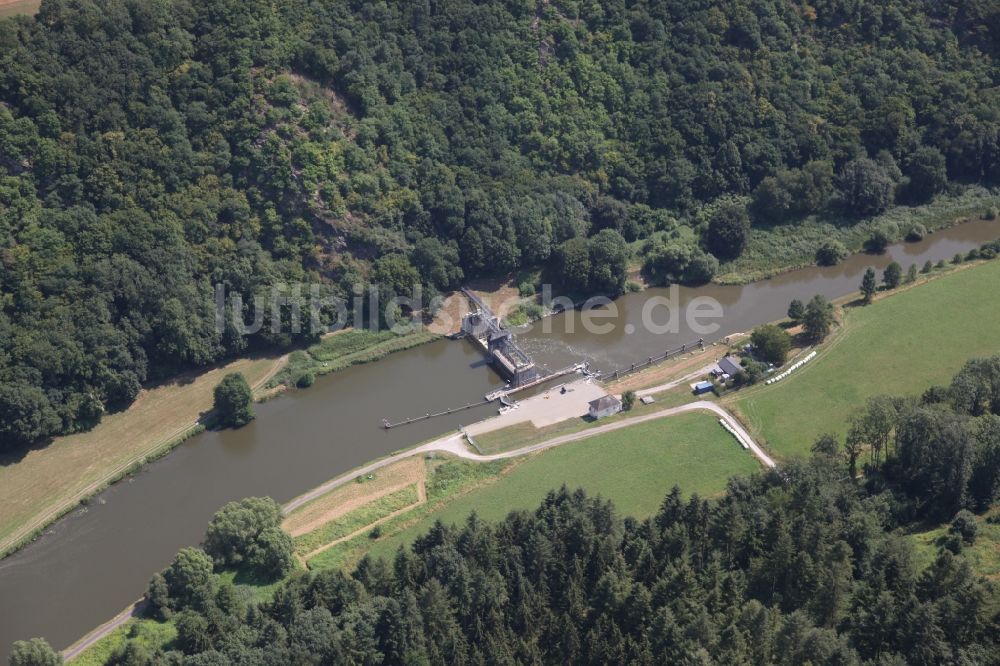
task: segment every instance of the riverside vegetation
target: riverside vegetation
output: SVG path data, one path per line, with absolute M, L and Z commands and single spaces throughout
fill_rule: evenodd
M 732 402 L 753 433 L 782 457 L 806 455 L 813 439 L 826 431 L 846 435 L 848 415 L 869 397 L 884 393 L 920 393 L 932 385 L 945 382 L 970 355 L 989 355 L 998 352 L 995 332 L 1000 324 L 1000 312 L 994 286 L 1000 278 L 1000 263 L 995 260 L 949 272 L 941 268 L 928 282 L 876 300 L 870 307 L 846 307 L 841 328 L 810 365 L 809 371 L 795 374 L 782 382 L 736 394 Z
M 276 282 L 318 282 L 340 296 L 370 279 L 388 292 L 406 293 L 417 282 L 430 291 L 451 289 L 466 279 L 536 268 L 571 293 L 622 291 L 629 262 L 642 261 L 653 282 L 696 281 L 801 262 L 830 228 L 886 237 L 910 234 L 908 207 L 939 195 L 953 218 L 970 206 L 985 206 L 1000 178 L 1000 122 L 997 117 L 996 4 L 988 1 L 762 2 L 532 2 L 355 3 L 308 0 L 82 0 L 42 2 L 36 16 L 0 20 L 0 446 L 7 450 L 90 428 L 108 412 L 132 403 L 144 383 L 265 347 L 317 342 L 286 324 L 248 338 L 214 324 L 213 286 L 220 283 L 247 302 Z M 901 204 L 894 226 L 871 220 Z
M 175 663 L 181 659 L 220 664 L 367 661 L 455 663 L 504 654 L 516 661 L 614 663 L 689 662 L 815 664 L 996 662 L 998 589 L 974 569 L 963 555 L 981 536 L 974 512 L 989 511 L 1000 495 L 1000 357 L 970 361 L 950 385 L 914 397 L 886 398 L 887 418 L 875 417 L 871 404 L 853 415 L 851 433 L 843 444 L 834 435 L 817 438 L 811 458 L 794 460 L 779 469 L 731 479 L 718 499 L 688 498 L 675 486 L 647 518 L 621 517 L 611 502 L 578 490 L 552 490 L 534 508 L 517 510 L 495 522 L 470 514 L 461 525 L 434 524 L 388 560 L 366 556 L 349 572 L 336 568 L 296 573 L 260 599 L 252 599 L 215 574 L 209 557 L 187 548 L 150 587 L 161 599 L 155 607 L 171 609 L 174 631 L 160 631 L 169 641 L 153 646 L 141 628 L 111 651 L 106 663 Z M 907 536 L 913 526 L 950 519 L 949 535 L 928 546 L 926 535 Z M 844 474 L 858 463 L 858 451 L 867 452 L 864 476 Z M 211 528 L 206 548 L 217 549 Z
M 676 489 L 658 509 L 657 498 L 677 470 L 684 493 L 716 494 L 729 474 L 750 474 L 730 461 L 714 472 L 685 457 L 682 441 L 704 455 L 713 446 L 699 440 L 696 414 L 662 429 L 648 423 L 646 436 L 623 430 L 614 442 L 584 441 L 520 461 L 477 465 L 460 461 L 428 461 L 428 503 L 382 526 L 386 532 L 360 535 L 310 560 L 311 573 L 294 573 L 286 583 L 293 597 L 279 592 L 281 585 L 244 576 L 239 590 L 273 620 L 280 604 L 294 603 L 296 622 L 329 611 L 319 630 L 336 643 L 362 631 L 380 649 L 399 627 L 377 628 L 409 589 L 423 601 L 428 586 L 442 585 L 446 599 L 457 592 L 438 568 L 446 560 L 459 563 L 473 586 L 494 579 L 489 598 L 520 600 L 528 589 L 536 600 L 532 617 L 549 627 L 563 607 L 551 598 L 559 585 L 541 587 L 528 560 L 506 558 L 483 543 L 502 544 L 512 528 L 519 543 L 536 543 L 541 525 L 564 525 L 580 538 L 579 507 L 594 503 L 581 493 L 544 493 L 563 476 L 611 499 L 638 520 L 610 518 L 611 554 L 599 557 L 583 543 L 574 557 L 546 537 L 540 552 L 586 559 L 583 570 L 604 566 L 600 573 L 587 574 L 578 612 L 558 621 L 560 633 L 572 625 L 578 650 L 605 649 L 608 642 L 628 651 L 622 659 L 647 660 L 649 634 L 624 631 L 643 618 L 665 617 L 681 626 L 655 645 L 677 660 L 705 652 L 715 659 L 736 658 L 729 650 L 749 650 L 749 661 L 855 663 L 874 654 L 918 664 L 965 658 L 976 662 L 995 651 L 997 592 L 978 575 L 997 576 L 993 519 L 1000 484 L 998 358 L 970 362 L 949 386 L 934 388 L 919 396 L 855 399 L 841 422 L 848 435 L 817 436 L 810 461 L 788 461 L 781 477 L 771 474 L 730 481 L 722 499 L 685 501 Z M 87 663 L 117 663 L 126 653 L 153 657 L 187 649 L 174 623 L 162 627 L 146 620 L 107 638 L 86 655 Z M 850 313 L 897 322 L 900 316 L 894 304 L 921 309 L 908 299 L 930 297 L 950 283 L 989 285 L 995 261 L 950 273 Z M 537 632 L 525 634 L 507 605 L 473 625 L 491 628 L 491 648 L 542 650 L 540 659 L 554 661 Z M 312 595 L 328 586 L 332 577 L 355 590 L 348 601 L 326 606 Z M 452 615 L 453 641 L 469 650 L 483 649 L 481 639 L 467 632 L 471 617 Z M 844 352 L 861 369 L 871 364 L 855 354 L 862 342 L 839 332 L 825 353 Z M 237 662 L 265 649 L 207 638 L 214 650 Z M 670 601 L 678 595 L 713 600 L 729 610 L 697 614 L 698 606 Z M 639 616 L 607 614 L 608 586 L 614 578 L 619 614 L 640 603 Z M 931 638 L 906 633 L 914 613 L 931 620 Z M 951 290 L 959 306 L 974 307 L 981 295 L 966 288 Z M 424 613 L 412 626 L 427 632 L 437 621 Z M 901 385 L 919 381 L 919 366 L 908 366 Z M 752 464 L 726 437 L 721 450 Z M 370 506 L 366 518 L 383 516 L 396 507 Z M 616 487 L 612 469 L 633 464 Z M 904 325 L 895 337 L 922 336 L 921 331 Z M 853 467 L 866 473 L 856 485 L 844 472 Z M 672 433 L 682 440 L 663 447 L 655 439 Z M 284 649 L 321 651 L 289 639 Z M 722 435 L 713 419 L 705 418 L 706 434 Z M 967 608 L 961 631 L 951 607 Z M 876 597 L 883 603 L 877 618 L 867 612 Z M 708 486 L 691 475 L 702 468 L 710 477 Z M 655 564 L 659 552 L 683 553 Z M 635 483 L 644 470 L 652 475 L 648 484 Z M 640 443 L 651 448 L 644 456 L 631 449 Z M 379 563 L 378 555 L 396 559 L 392 567 Z M 751 608 L 760 622 L 745 626 Z M 499 580 L 483 566 L 501 567 Z M 413 618 L 410 606 L 402 605 L 402 617 Z M 696 621 L 700 632 L 681 631 Z M 223 571 L 218 581 L 235 580 Z M 349 577 L 338 572 L 357 566 Z M 817 365 L 799 376 L 817 373 Z M 659 451 L 662 462 L 649 461 Z

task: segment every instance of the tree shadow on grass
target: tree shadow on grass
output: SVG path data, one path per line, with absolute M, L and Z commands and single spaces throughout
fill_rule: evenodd
M 55 439 L 51 437 L 47 437 L 28 445 L 18 445 L 5 449 L 0 449 L 0 467 L 5 467 L 19 463 L 32 452 L 43 449 L 50 445 Z

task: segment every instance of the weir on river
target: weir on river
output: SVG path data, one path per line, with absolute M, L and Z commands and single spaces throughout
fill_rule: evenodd
M 509 384 L 512 388 L 518 388 L 537 381 L 543 377 L 531 358 L 517 343 L 512 331 L 501 326 L 499 317 L 495 315 L 480 297 L 468 288 L 462 288 L 463 293 L 478 309 L 464 316 L 462 324 L 462 333 L 477 345 L 497 371 Z
M 154 572 L 168 565 L 177 549 L 201 542 L 212 514 L 230 500 L 268 495 L 282 502 L 375 459 L 497 413 L 489 404 L 390 430 L 381 427 L 381 419 L 391 413 L 434 414 L 446 405 L 466 405 L 472 397 L 504 388 L 495 374 L 483 372 L 481 352 L 468 345 L 441 340 L 390 355 L 375 363 L 356 366 L 319 378 L 310 390 L 294 391 L 256 406 L 258 418 L 240 430 L 209 431 L 192 438 L 162 458 L 95 497 L 84 510 L 71 512 L 25 548 L 0 562 L 0 664 L 5 662 L 13 640 L 45 635 L 57 647 L 65 647 L 117 613 L 142 593 Z M 979 221 L 935 232 L 921 242 L 892 245 L 884 255 L 855 255 L 834 267 L 810 267 L 746 285 L 712 285 L 679 289 L 678 302 L 682 308 L 698 297 L 711 296 L 725 308 L 717 333 L 693 332 L 681 316 L 680 330 L 662 335 L 643 327 L 644 304 L 655 295 L 670 296 L 666 290 L 652 289 L 622 296 L 613 303 L 615 328 L 599 335 L 580 326 L 581 312 L 572 310 L 550 317 L 546 324 L 519 331 L 518 344 L 541 366 L 566 367 L 586 359 L 604 376 L 703 336 L 713 339 L 782 318 L 791 299 L 807 300 L 817 293 L 835 299 L 856 291 L 867 268 L 883 269 L 893 260 L 907 267 L 949 258 L 1000 237 L 1000 221 Z

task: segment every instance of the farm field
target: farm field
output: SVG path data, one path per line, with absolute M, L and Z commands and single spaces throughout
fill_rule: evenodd
M 723 491 L 729 477 L 750 474 L 760 468 L 751 454 L 743 450 L 711 414 L 690 413 L 639 425 L 555 448 L 528 458 L 498 479 L 456 499 L 402 531 L 377 541 L 371 550 L 371 554 L 391 557 L 399 545 L 409 543 L 437 521 L 461 524 L 473 510 L 485 520 L 501 519 L 512 510 L 536 507 L 548 491 L 565 484 L 570 488 L 583 487 L 590 495 L 599 495 L 613 501 L 619 514 L 643 518 L 655 512 L 665 496 L 676 483 L 687 494 L 714 495 Z
M 993 261 L 946 273 L 923 284 L 878 299 L 870 306 L 848 308 L 843 326 L 807 367 L 775 385 L 754 387 L 732 403 L 754 435 L 781 457 L 807 455 L 814 440 L 824 432 L 845 436 L 850 415 L 869 397 L 880 394 L 918 395 L 933 384 L 946 384 L 969 358 L 1000 353 L 1000 297 L 995 286 L 1000 283 L 1000 262 Z
M 41 0 L 0 0 L 0 19 L 17 15 L 32 15 L 36 13 L 41 3 Z

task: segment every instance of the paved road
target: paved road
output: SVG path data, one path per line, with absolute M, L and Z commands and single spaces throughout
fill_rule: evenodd
M 310 501 L 362 475 L 368 474 L 380 468 L 410 456 L 436 452 L 446 452 L 465 459 L 482 462 L 516 457 L 611 432 L 634 425 L 693 411 L 711 411 L 727 422 L 747 443 L 752 453 L 767 467 L 773 468 L 777 465 L 761 448 L 737 420 L 718 404 L 707 401 L 699 401 L 664 410 L 553 438 L 536 444 L 505 452 L 489 455 L 473 454 L 466 446 L 463 435 L 456 433 L 379 460 L 329 481 L 287 503 L 284 507 L 286 514 Z
M 420 446 L 384 458 L 335 478 L 288 502 L 283 508 L 288 513 L 346 483 L 408 457 L 436 452 L 446 452 L 461 458 L 476 461 L 490 461 L 512 458 L 604 434 L 639 424 L 670 417 L 678 414 L 701 410 L 713 412 L 726 422 L 748 445 L 752 453 L 767 467 L 775 468 L 776 464 L 758 445 L 738 421 L 722 407 L 715 403 L 707 401 L 698 401 L 677 407 L 618 421 L 579 432 L 556 437 L 536 444 L 505 452 L 489 455 L 479 455 L 469 451 L 461 434 L 448 435 Z M 124 623 L 131 617 L 140 613 L 144 602 L 140 601 L 86 636 L 63 653 L 64 658 L 68 661 Z M 663 387 L 656 387 L 648 391 L 661 391 Z

